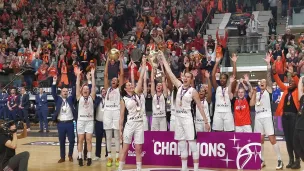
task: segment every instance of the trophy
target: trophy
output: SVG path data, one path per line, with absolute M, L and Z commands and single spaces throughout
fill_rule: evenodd
M 160 60 L 161 62 L 161 58 L 162 52 L 159 50 L 152 50 L 151 52 L 150 50 L 149 60 L 152 66 L 152 68 L 155 72 L 154 71 L 155 76 L 155 80 L 159 81 L 157 82 L 162 82 L 162 78 L 164 74 L 158 67 L 159 65 Z
M 119 59 L 120 55 L 120 51 L 118 49 L 114 48 L 112 48 L 108 53 L 109 60 L 110 59 L 115 61 Z

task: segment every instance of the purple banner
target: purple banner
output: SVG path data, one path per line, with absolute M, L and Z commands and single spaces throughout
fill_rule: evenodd
M 246 169 L 257 170 L 261 169 L 261 161 L 260 157 L 261 151 L 261 143 L 260 134 L 254 133 L 211 132 L 207 133 L 202 132 L 198 133 L 197 144 L 199 148 L 200 159 L 199 160 L 199 167 L 212 168 Z M 178 143 L 174 139 L 174 132 L 163 132 L 145 131 L 145 141 L 142 148 L 142 163 L 145 165 L 172 166 L 181 166 L 180 153 L 178 149 Z M 135 146 L 133 141 L 127 155 L 126 164 L 136 164 Z M 189 168 L 193 166 L 192 158 L 190 149 L 188 149 L 189 153 L 188 164 Z

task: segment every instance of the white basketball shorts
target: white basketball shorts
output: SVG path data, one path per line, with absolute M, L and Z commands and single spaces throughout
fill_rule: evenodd
M 235 132 L 250 133 L 252 133 L 252 129 L 251 125 L 246 125 L 242 126 L 236 126 L 235 128 Z
M 134 143 L 137 144 L 143 144 L 144 142 L 144 135 L 143 122 L 141 121 L 127 121 L 127 123 L 125 125 L 123 133 L 123 142 L 126 144 L 131 144 L 132 142 L 132 138 L 134 135 Z
M 119 130 L 119 126 L 120 114 L 120 110 L 115 110 L 111 111 L 109 110 L 105 110 L 104 113 L 103 122 L 105 131 L 106 130 L 112 129 L 117 130 Z
M 234 131 L 234 120 L 233 116 L 231 112 L 215 112 L 214 115 L 212 129 L 216 131 L 228 131 L 226 132 Z
M 151 127 L 151 131 L 167 131 L 167 121 L 165 116 L 163 117 L 153 117 L 152 120 Z
M 84 134 L 86 133 L 93 134 L 94 128 L 94 121 L 79 121 L 78 119 L 77 124 L 77 134 Z
M 195 122 L 196 133 L 197 132 L 208 132 L 206 131 L 205 130 L 205 123 L 203 122 Z M 210 127 L 210 123 L 208 123 L 209 125 Z
M 196 138 L 196 134 L 193 118 L 191 117 L 180 117 L 176 116 L 175 119 L 175 132 L 174 139 L 177 140 L 195 140 Z
M 267 117 L 263 118 L 255 119 L 255 121 L 254 132 L 259 133 L 263 134 L 261 135 L 271 136 L 269 135 L 274 135 L 274 131 L 273 118 L 271 117 Z

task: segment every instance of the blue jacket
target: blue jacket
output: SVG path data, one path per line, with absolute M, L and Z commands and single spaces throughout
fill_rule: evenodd
M 28 94 L 24 94 L 23 97 L 21 96 L 23 95 L 19 95 L 18 98 L 18 104 L 20 105 L 21 103 L 21 107 L 24 107 L 24 109 L 29 109 L 30 105 L 29 96 Z M 22 103 L 19 102 L 23 101 L 22 102 Z M 20 98 L 22 97 L 22 99 Z
M 3 107 L 7 106 L 8 94 L 6 93 L 3 94 L 3 96 L 1 92 L 0 95 L 0 108 Z
M 61 96 L 57 95 L 57 90 L 56 85 L 52 85 L 51 90 L 52 90 L 52 94 L 55 104 L 55 111 L 53 116 L 53 120 L 56 121 L 57 121 L 58 116 L 61 110 L 63 100 Z M 69 96 L 67 99 L 68 104 L 70 108 L 72 111 L 73 116 L 74 120 L 77 120 L 77 113 L 73 104 L 74 104 L 75 100 L 75 97 L 74 92 L 76 93 L 73 88 L 72 92 L 72 96 Z
M 40 94 L 39 94 L 35 96 L 36 110 L 40 110 L 45 111 L 45 110 L 48 111 L 48 105 L 47 96 L 44 92 L 41 96 L 40 98 Z
M 39 68 L 42 63 L 42 60 L 38 59 L 33 59 L 31 65 L 34 69 L 36 73 L 36 70 L 37 72 Z

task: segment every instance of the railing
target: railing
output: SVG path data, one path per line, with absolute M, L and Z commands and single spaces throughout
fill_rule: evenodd
M 229 36 L 228 39 L 228 46 L 231 50 L 235 48 L 237 48 L 241 46 L 238 41 L 239 41 L 240 37 L 241 38 L 245 39 L 243 43 L 246 43 L 243 45 L 245 49 L 248 49 L 250 45 L 251 46 L 255 45 L 258 46 L 257 52 L 258 51 L 263 52 L 268 51 L 269 47 L 269 43 L 268 42 L 270 35 L 260 35 L 258 36 L 242 36 L 244 37 L 238 36 Z M 251 44 L 250 42 L 250 38 L 257 38 L 257 44 Z M 294 40 L 296 45 L 298 46 L 297 38 Z M 300 33 L 293 33 L 294 36 L 300 35 Z M 248 52 L 251 50 L 245 50 Z M 275 35 L 276 37 L 280 35 Z M 281 36 L 283 36 L 282 34 Z
M 207 16 L 199 30 L 198 33 L 201 33 L 203 36 L 205 32 L 208 24 L 210 22 L 211 18 L 214 14 L 215 12 L 214 11 L 216 10 L 211 10 L 209 14 Z

